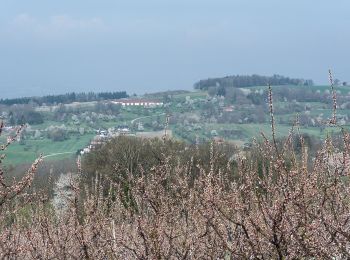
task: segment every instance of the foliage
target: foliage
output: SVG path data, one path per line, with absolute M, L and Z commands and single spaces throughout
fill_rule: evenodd
M 53 141 L 63 141 L 67 139 L 68 138 L 67 134 L 65 130 L 61 128 L 56 128 L 52 129 L 52 130 L 48 132 L 48 138 L 52 140 Z
M 33 110 L 31 107 L 26 107 L 20 108 L 14 107 L 9 110 L 9 124 L 13 126 L 16 125 L 22 125 L 27 123 L 31 125 L 42 124 L 44 121 L 42 114 Z
M 209 159 L 208 154 L 209 148 L 208 144 L 196 145 L 198 146 L 190 145 L 180 141 L 168 140 L 164 143 L 161 139 L 142 139 L 130 137 L 125 137 L 121 136 L 111 140 L 100 148 L 84 157 L 83 161 L 84 173 L 84 178 L 94 178 L 97 172 L 103 176 L 106 176 L 115 181 L 119 180 L 130 174 L 137 176 L 141 176 L 143 171 L 148 171 L 153 167 L 162 161 L 164 156 L 169 158 L 168 163 L 174 167 L 179 163 L 187 163 L 188 159 L 193 157 L 194 162 L 201 162 L 207 168 L 209 168 L 208 163 Z M 226 165 L 229 159 L 228 156 L 238 150 L 235 146 L 228 144 L 220 146 L 221 156 L 221 163 Z M 140 165 L 142 165 L 142 171 L 140 171 Z
M 26 193 L 31 184 L 38 167 L 38 166 L 41 161 L 41 156 L 32 164 L 23 176 L 22 175 L 19 181 L 14 178 L 13 177 L 11 181 L 7 179 L 5 174 L 5 170 L 3 166 L 3 160 L 7 157 L 4 153 L 12 143 L 16 141 L 25 127 L 26 126 L 22 125 L 16 131 L 14 135 L 7 138 L 6 142 L 1 145 L 0 148 L 0 206 L 0 221 L 8 224 L 8 217 L 12 214 L 11 211 L 15 211 L 14 212 L 20 208 L 20 204 L 17 202 L 22 202 L 28 200 L 28 197 Z M 2 120 L 0 123 L 0 134 L 1 136 L 4 126 Z

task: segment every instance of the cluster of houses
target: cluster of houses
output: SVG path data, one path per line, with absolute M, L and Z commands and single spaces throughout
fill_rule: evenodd
M 79 151 L 80 155 L 83 155 L 89 153 L 93 150 L 99 147 L 105 143 L 111 138 L 122 135 L 132 135 L 130 128 L 126 125 L 120 125 L 116 127 L 108 129 L 109 130 L 102 130 L 100 129 L 96 131 L 96 133 L 95 137 L 91 140 L 90 144 L 81 150 Z
M 81 150 L 80 151 L 80 155 L 88 154 L 89 153 L 95 149 L 101 146 L 109 140 L 108 136 L 100 135 L 96 135 L 91 141 L 89 145 Z

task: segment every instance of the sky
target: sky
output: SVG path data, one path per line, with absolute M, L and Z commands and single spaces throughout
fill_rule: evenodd
M 195 82 L 201 79 L 238 74 L 255 74 L 268 75 L 279 74 L 292 77 L 312 79 L 318 84 L 327 84 L 329 67 L 333 70 L 336 77 L 343 81 L 350 81 L 349 67 L 350 57 L 349 45 L 350 41 L 350 0 L 342 0 L 158 0 L 62 0 L 58 1 L 36 0 L 0 0 L 0 98 L 53 94 L 88 91 L 125 91 L 139 94 L 178 89 L 191 90 Z

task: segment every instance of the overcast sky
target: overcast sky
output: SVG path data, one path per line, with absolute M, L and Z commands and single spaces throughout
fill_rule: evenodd
M 39 0 L 0 0 L 0 98 L 17 96 L 40 95 L 78 91 L 114 91 L 125 90 L 129 93 L 141 93 L 173 89 L 192 89 L 193 82 L 204 78 L 237 74 L 260 74 L 265 75 L 280 74 L 292 77 L 313 78 L 317 84 L 327 84 L 327 69 L 332 68 L 337 79 L 350 81 L 349 69 L 350 55 L 349 47 L 350 39 L 350 0 L 342 0 L 166 0 L 61 0 L 57 1 Z

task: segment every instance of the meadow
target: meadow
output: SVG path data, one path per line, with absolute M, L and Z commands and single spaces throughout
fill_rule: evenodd
M 90 141 L 94 136 L 93 134 L 88 134 L 81 136 L 72 136 L 68 139 L 63 141 L 58 142 L 54 142 L 51 140 L 46 138 L 41 140 L 26 140 L 24 144 L 14 143 L 6 152 L 6 160 L 4 161 L 5 165 L 15 165 L 25 163 L 30 163 L 37 159 L 41 153 L 44 157 L 48 156 L 44 161 L 55 160 L 62 160 L 60 159 L 75 157 L 78 150 L 83 148 L 88 145 Z

